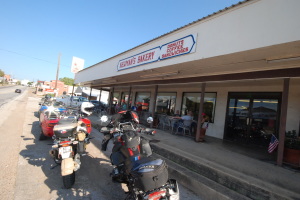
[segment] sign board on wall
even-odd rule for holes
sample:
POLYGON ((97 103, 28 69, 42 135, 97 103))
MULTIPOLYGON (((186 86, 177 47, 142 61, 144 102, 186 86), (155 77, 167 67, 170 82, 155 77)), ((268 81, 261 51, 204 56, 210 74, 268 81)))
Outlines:
POLYGON ((118 71, 130 68, 139 66, 140 65, 146 64, 166 59, 195 52, 196 36, 195 34, 192 34, 176 40, 148 50, 127 58, 120 60, 117 67, 118 71))
POLYGON ((84 60, 80 58, 74 57, 73 56, 71 70, 72 73, 76 73, 81 70, 83 69, 84 65, 84 60))

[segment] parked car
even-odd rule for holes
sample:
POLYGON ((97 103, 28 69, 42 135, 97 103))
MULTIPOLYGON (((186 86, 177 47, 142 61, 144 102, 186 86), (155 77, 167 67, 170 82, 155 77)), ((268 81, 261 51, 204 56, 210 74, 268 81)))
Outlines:
POLYGON ((106 111, 107 107, 108 107, 106 103, 100 101, 100 102, 96 100, 92 100, 90 101, 94 106, 94 112, 97 114, 101 113, 102 111, 106 111))
POLYGON ((17 89, 16 88, 15 93, 21 93, 21 89, 17 89))
POLYGON ((53 135, 53 130, 54 126, 58 123, 60 119, 59 112, 48 110, 47 109, 40 113, 40 118, 41 133, 39 139, 42 140, 47 139, 47 137, 52 137, 53 135))
POLYGON ((56 98, 56 101, 59 102, 63 103, 66 106, 79 107, 82 103, 83 102, 88 102, 88 99, 86 97, 78 96, 64 96, 56 98))
POLYGON ((60 113, 61 112, 62 112, 66 110, 66 108, 59 102, 46 101, 42 103, 39 103, 40 106, 38 112, 40 114, 45 110, 47 110, 49 106, 53 106, 53 107, 58 109, 60 113))
POLYGON ((107 104, 101 101, 100 102, 97 100, 90 100, 90 102, 96 107, 100 107, 98 106, 103 107, 107 107, 107 104))

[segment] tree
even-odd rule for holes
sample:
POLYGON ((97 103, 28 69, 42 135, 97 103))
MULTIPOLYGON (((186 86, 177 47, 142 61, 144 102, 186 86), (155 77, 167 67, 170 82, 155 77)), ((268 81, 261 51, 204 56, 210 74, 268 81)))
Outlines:
POLYGON ((0 68, 0 77, 4 77, 5 74, 4 71, 3 72, 0 68))
POLYGON ((30 88, 32 86, 33 82, 28 82, 27 84, 30 88))
POLYGON ((71 87, 74 83, 74 79, 65 77, 63 78, 58 79, 63 82, 64 82, 65 85, 70 85, 71 87))
POLYGON ((2 77, 2 82, 1 80, 3 86, 4 83, 4 74, 5 76, 4 70, 3 72, 0 68, 0 77, 2 77))

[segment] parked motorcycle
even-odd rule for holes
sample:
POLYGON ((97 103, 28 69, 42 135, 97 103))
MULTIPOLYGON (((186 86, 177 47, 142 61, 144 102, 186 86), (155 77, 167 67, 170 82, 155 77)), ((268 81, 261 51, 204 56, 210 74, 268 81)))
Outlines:
MULTIPOLYGON (((110 158, 111 162, 114 167, 111 175, 113 181, 127 184, 128 190, 126 200, 172 200, 179 199, 179 191, 177 181, 173 179, 169 179, 168 174, 167 165, 164 160, 151 157, 152 151, 148 140, 141 136, 143 134, 153 134, 154 130, 142 127, 139 123, 138 115, 132 111, 122 111, 112 118, 109 124, 101 129, 101 131, 105 136, 105 137, 102 143, 102 150, 106 150, 109 140, 113 138, 114 144, 110 158)), ((100 120, 103 122, 108 122, 108 117, 103 115, 100 120)), ((147 119, 148 124, 153 122, 152 116, 147 119)))
POLYGON ((91 131, 91 121, 83 116, 93 114, 89 110, 93 108, 93 104, 89 102, 83 102, 81 106, 81 113, 79 113, 79 116, 65 116, 59 120, 58 124, 54 126, 53 133, 54 131, 53 140, 54 138, 54 143, 50 152, 50 154, 54 159, 57 164, 61 164, 61 173, 63 181, 65 188, 71 188, 75 181, 75 172, 80 169, 81 162, 80 157, 86 155, 86 145, 90 143, 89 135, 91 131))

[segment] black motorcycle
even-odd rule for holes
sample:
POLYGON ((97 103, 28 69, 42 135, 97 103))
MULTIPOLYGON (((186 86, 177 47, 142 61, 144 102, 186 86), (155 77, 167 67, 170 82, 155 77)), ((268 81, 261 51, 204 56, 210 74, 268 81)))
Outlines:
MULTIPOLYGON (((152 151, 148 140, 141 136, 141 134, 153 134, 154 130, 142 127, 139 123, 138 116, 134 111, 121 111, 111 119, 109 124, 101 129, 101 131, 105 136, 105 137, 102 143, 102 150, 105 151, 109 140, 113 138, 114 144, 110 158, 111 162, 114 167, 111 175, 114 182, 124 183, 127 185, 128 189, 126 200, 161 200, 163 199, 168 200, 179 199, 179 191, 177 181, 173 179, 169 179, 168 174, 167 165, 164 160, 151 157, 152 151)), ((107 116, 102 116, 101 121, 105 122, 109 121, 107 116)), ((147 122, 152 123, 153 121, 152 117, 148 117, 147 122)))

